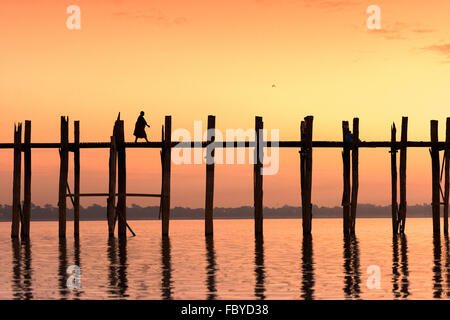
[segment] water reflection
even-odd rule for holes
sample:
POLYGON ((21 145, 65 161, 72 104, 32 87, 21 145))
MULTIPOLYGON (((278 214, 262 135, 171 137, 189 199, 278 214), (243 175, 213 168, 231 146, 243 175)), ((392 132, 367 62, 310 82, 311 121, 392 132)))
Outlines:
POLYGON ((13 278, 12 285, 13 295, 14 299, 24 299, 26 300, 33 299, 32 276, 33 271, 31 265, 31 245, 29 240, 20 242, 20 240, 16 239, 12 239, 13 264, 13 273, 12 271, 13 278))
POLYGON ((450 297, 450 254, 449 247, 450 247, 448 234, 445 234, 444 236, 445 250, 445 278, 446 292, 446 296, 449 297, 450 297))
POLYGON ((122 298, 126 298, 130 295, 127 294, 128 285, 127 270, 127 239, 125 238, 116 239, 111 236, 108 240, 108 248, 107 252, 109 261, 109 271, 108 276, 109 284, 109 288, 108 292, 114 297, 122 298))
POLYGON ((441 298, 442 296, 443 291, 442 284, 442 279, 441 256, 441 246, 440 235, 434 235, 433 238, 433 262, 434 260, 433 267, 433 297, 436 298, 441 298))
POLYGON ((172 299, 172 294, 173 286, 172 275, 171 252, 171 246, 169 237, 165 236, 166 237, 162 237, 161 244, 161 266, 162 274, 161 287, 161 291, 162 299, 167 300, 172 299))
POLYGON ((393 236, 392 245, 393 253, 392 274, 392 282, 393 288, 392 290, 394 298, 398 298, 401 296, 399 290, 399 280, 400 276, 399 267, 399 262, 398 241, 398 237, 395 233, 393 236))
POLYGON ((360 265, 359 248, 359 244, 357 239, 355 235, 345 235, 344 238, 344 285, 343 289, 346 299, 359 299, 361 291, 360 288, 361 279, 360 276, 360 265))
POLYGON ((265 299, 265 276, 264 257, 263 236, 256 236, 255 241, 255 271, 254 269, 255 275, 255 288, 254 292, 256 298, 261 300, 265 299))
POLYGON ((213 300, 217 298, 216 279, 216 272, 217 270, 216 265, 216 261, 214 245, 214 241, 212 236, 206 236, 205 240, 206 244, 206 258, 207 262, 206 271, 207 277, 206 282, 206 286, 208 291, 207 300, 213 300))
POLYGON ((409 290, 409 283, 408 256, 408 252, 407 239, 405 234, 400 234, 398 235, 394 235, 392 245, 393 250, 392 281, 393 287, 392 291, 394 298, 399 298, 406 299, 410 295, 409 290), (400 246, 400 254, 399 251, 399 244, 400 246))
POLYGON ((67 248, 66 239, 64 238, 59 238, 59 245, 58 249, 59 254, 58 259, 58 278, 60 298, 62 299, 66 299, 69 292, 69 290, 67 287, 67 280, 68 276, 67 271, 68 264, 67 257, 67 248))
POLYGON ((314 274, 313 251, 313 244, 311 235, 304 235, 302 242, 302 291, 301 298, 308 300, 314 300, 314 274))
MULTIPOLYGON (((82 270, 81 259, 80 254, 81 256, 79 237, 75 237, 74 242, 74 264, 80 268, 80 270, 82 270)), ((75 299, 77 299, 82 295, 82 291, 80 290, 74 290, 75 299)), ((81 284, 82 286, 82 281, 81 284)))

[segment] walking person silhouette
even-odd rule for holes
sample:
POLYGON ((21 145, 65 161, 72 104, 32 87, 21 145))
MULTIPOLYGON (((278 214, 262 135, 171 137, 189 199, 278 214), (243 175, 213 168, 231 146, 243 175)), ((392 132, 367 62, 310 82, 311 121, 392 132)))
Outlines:
POLYGON ((144 113, 145 112, 141 111, 139 116, 136 122, 134 131, 135 141, 136 143, 139 138, 144 138, 148 143, 147 135, 145 129, 147 127, 151 128, 149 126, 144 118, 144 113))

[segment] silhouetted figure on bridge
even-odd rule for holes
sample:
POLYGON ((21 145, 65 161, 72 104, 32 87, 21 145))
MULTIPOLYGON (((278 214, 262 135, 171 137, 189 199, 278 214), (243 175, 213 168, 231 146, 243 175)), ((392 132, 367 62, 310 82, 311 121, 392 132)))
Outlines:
POLYGON ((148 142, 150 141, 148 141, 145 129, 147 127, 151 128, 150 127, 144 118, 144 113, 145 112, 141 111, 139 116, 136 122, 134 131, 135 141, 136 143, 139 138, 143 138, 148 142))

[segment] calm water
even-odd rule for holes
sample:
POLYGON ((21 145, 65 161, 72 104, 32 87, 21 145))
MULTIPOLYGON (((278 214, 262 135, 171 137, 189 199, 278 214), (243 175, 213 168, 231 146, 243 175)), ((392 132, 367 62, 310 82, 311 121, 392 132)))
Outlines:
MULTIPOLYGON (((407 219, 407 236, 393 239, 390 219, 357 219, 357 238, 345 240, 342 235, 342 219, 313 220, 313 239, 303 238, 300 232, 301 220, 264 220, 264 241, 254 241, 253 220, 216 220, 214 240, 206 240, 203 234, 203 221, 171 221, 170 240, 160 239, 160 221, 129 221, 137 236, 126 241, 108 240, 106 222, 81 222, 81 239, 76 243, 70 235, 64 242, 57 238, 57 222, 32 222, 31 242, 25 243, 9 240, 10 223, 0 223, 0 299, 419 299, 448 298, 450 294, 450 256, 448 238, 433 239, 431 219, 407 219), (66 288, 67 267, 74 264, 81 267, 81 290, 70 290, 66 288), (367 289, 367 267, 378 264, 381 271, 381 289, 367 289)), ((70 222, 67 230, 73 230, 70 222)))

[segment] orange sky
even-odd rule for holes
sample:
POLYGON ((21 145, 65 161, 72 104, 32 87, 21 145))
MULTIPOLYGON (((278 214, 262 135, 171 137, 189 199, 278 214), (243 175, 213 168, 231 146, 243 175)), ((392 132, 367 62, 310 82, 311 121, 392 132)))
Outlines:
MULTIPOLYGON (((280 129, 280 139, 297 140, 300 120, 308 114, 314 115, 314 140, 340 140, 341 122, 359 116, 361 140, 387 140, 390 136, 390 125, 394 120, 400 128, 401 115, 409 116, 409 139, 429 140, 429 119, 440 120, 440 138, 444 137, 444 125, 450 100, 450 19, 450 2, 446 0, 418 1, 301 0, 153 1, 61 1, 23 1, 1 0, 0 7, 0 142, 12 142, 14 121, 33 120, 32 140, 36 142, 54 142, 59 140, 59 116, 68 115, 71 120, 81 120, 81 141, 107 141, 112 131, 113 121, 120 110, 125 121, 127 140, 131 141, 135 119, 142 108, 152 126, 148 133, 151 139, 159 139, 164 115, 173 115, 173 128, 192 129, 194 120, 206 120, 208 114, 215 114, 218 129, 253 127, 255 114, 263 116, 265 128, 280 129), (366 26, 366 8, 374 3, 381 8, 381 31, 369 31, 366 26), (66 7, 76 3, 81 9, 81 30, 68 30, 66 7)), ((369 150, 363 149, 360 158, 360 203, 388 204, 390 200, 389 154, 386 149, 369 150)), ((264 202, 265 206, 300 205, 298 150, 281 150, 280 173, 264 179, 264 202)), ((342 187, 340 150, 314 150, 313 202, 320 205, 339 205, 342 187)), ((252 205, 252 167, 247 165, 216 166, 215 206, 252 205)), ((157 150, 129 150, 128 155, 128 191, 133 192, 158 192, 160 187, 159 155, 157 150)), ((198 207, 204 204, 204 165, 173 166, 172 187, 172 205, 198 207)), ((57 203, 58 157, 55 150, 33 151, 33 203, 57 203)), ((431 202, 431 171, 428 150, 422 149, 408 152, 408 204, 431 202)), ((107 188, 107 151, 82 150, 82 192, 104 192, 107 188)), ((12 151, 0 151, 0 203, 11 203, 12 185, 12 151)), ((158 201, 129 199, 129 203, 156 204, 158 201)), ((95 202, 105 205, 106 199, 82 200, 83 205, 95 202)))

